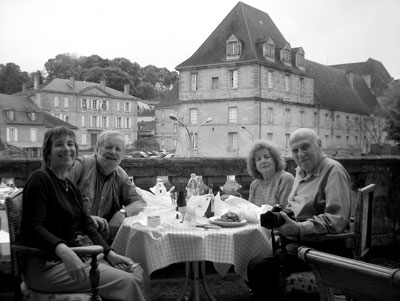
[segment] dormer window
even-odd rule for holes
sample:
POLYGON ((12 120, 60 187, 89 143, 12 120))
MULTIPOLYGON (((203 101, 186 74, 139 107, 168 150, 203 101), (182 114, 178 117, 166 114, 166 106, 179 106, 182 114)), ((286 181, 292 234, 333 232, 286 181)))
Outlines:
POLYGON ((295 63, 298 68, 304 71, 305 69, 305 63, 304 52, 302 48, 299 48, 295 55, 295 63))
POLYGON ((272 39, 269 39, 268 41, 263 44, 263 56, 269 61, 275 61, 275 45, 272 39))
POLYGON ((239 39, 237 39, 234 35, 230 35, 232 36, 227 40, 226 45, 226 59, 229 60, 235 60, 239 59, 241 54, 242 44, 239 39))
POLYGON ((280 54, 280 58, 283 63, 288 66, 292 66, 291 65, 290 45, 287 43, 285 43, 285 45, 281 50, 280 54))
POLYGON ((6 113, 7 116, 9 120, 15 120, 15 112, 12 110, 8 110, 6 113))
POLYGON ((30 112, 29 111, 28 116, 31 121, 35 121, 36 119, 36 113, 34 112, 30 112))

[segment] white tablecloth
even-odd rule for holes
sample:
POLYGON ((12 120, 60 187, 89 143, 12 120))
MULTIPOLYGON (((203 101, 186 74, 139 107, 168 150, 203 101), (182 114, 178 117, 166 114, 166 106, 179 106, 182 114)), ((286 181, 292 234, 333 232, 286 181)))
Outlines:
POLYGON ((165 267, 173 263, 197 261, 211 261, 223 277, 231 265, 234 265, 234 271, 247 280, 247 266, 249 261, 256 256, 272 256, 271 246, 270 231, 257 224, 248 224, 238 227, 224 227, 216 229, 190 228, 179 222, 169 222, 155 228, 148 227, 138 223, 132 223, 131 218, 126 218, 113 241, 112 248, 118 253, 130 257, 134 262, 139 262, 149 275, 154 271, 165 267))

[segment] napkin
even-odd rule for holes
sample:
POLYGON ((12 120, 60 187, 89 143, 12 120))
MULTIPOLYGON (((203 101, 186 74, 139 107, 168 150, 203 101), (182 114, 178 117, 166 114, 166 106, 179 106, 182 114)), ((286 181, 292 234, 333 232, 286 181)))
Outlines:
POLYGON ((154 206, 158 207, 156 206, 167 208, 171 207, 173 205, 170 194, 165 190, 167 189, 163 190, 153 189, 155 193, 150 192, 140 188, 136 187, 136 191, 140 194, 146 203, 146 205, 151 207, 154 206))
POLYGON ((224 214, 229 211, 231 211, 239 215, 242 220, 244 219, 251 223, 260 223, 260 214, 272 209, 272 206, 265 204, 260 207, 240 197, 231 196, 223 202, 220 198, 215 198, 216 202, 215 203, 215 214, 220 216, 224 214))

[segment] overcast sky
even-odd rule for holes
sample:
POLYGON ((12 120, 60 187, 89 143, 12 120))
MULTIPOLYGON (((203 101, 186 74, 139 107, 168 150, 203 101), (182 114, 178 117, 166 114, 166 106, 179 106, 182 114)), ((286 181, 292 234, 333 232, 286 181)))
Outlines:
MULTIPOLYGON (((71 53, 81 56, 89 56, 95 54, 108 59, 123 57, 137 63, 142 67, 150 64, 172 70, 193 54, 239 1, 233 0, 64 0, 0 0, 0 64, 13 63, 19 65, 22 71, 32 72, 38 70, 43 70, 47 60, 63 53, 71 53)), ((267 13, 292 47, 303 47, 306 59, 323 64, 335 64, 365 62, 369 57, 382 62, 393 78, 400 80, 400 0, 245 0, 243 2, 267 13)))

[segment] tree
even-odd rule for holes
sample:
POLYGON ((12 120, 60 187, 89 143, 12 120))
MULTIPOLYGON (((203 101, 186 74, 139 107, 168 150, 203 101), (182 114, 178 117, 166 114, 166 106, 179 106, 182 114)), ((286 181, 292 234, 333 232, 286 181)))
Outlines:
POLYGON ((385 92, 385 105, 386 111, 388 115, 387 120, 388 125, 386 129, 388 133, 389 138, 400 144, 400 80, 398 80, 385 92))
POLYGON ((30 80, 29 73, 21 71, 19 66, 13 63, 7 63, 6 65, 0 64, 0 93, 7 94, 13 94, 21 91, 24 83, 29 84, 30 80))
POLYGON ((147 82, 142 82, 137 86, 136 91, 137 91, 136 96, 142 99, 146 100, 155 99, 159 97, 160 95, 153 85, 151 83, 147 82))
POLYGON ((49 59, 45 64, 45 68, 48 74, 47 81, 56 78, 67 79, 73 75, 77 80, 81 80, 82 68, 79 64, 77 55, 66 53, 57 55, 54 59, 49 59))
POLYGON ((131 61, 125 58, 114 58, 110 63, 110 67, 118 68, 127 73, 130 75, 136 87, 140 82, 141 80, 140 77, 140 72, 141 68, 139 64, 135 62, 136 63, 131 63, 131 61))

